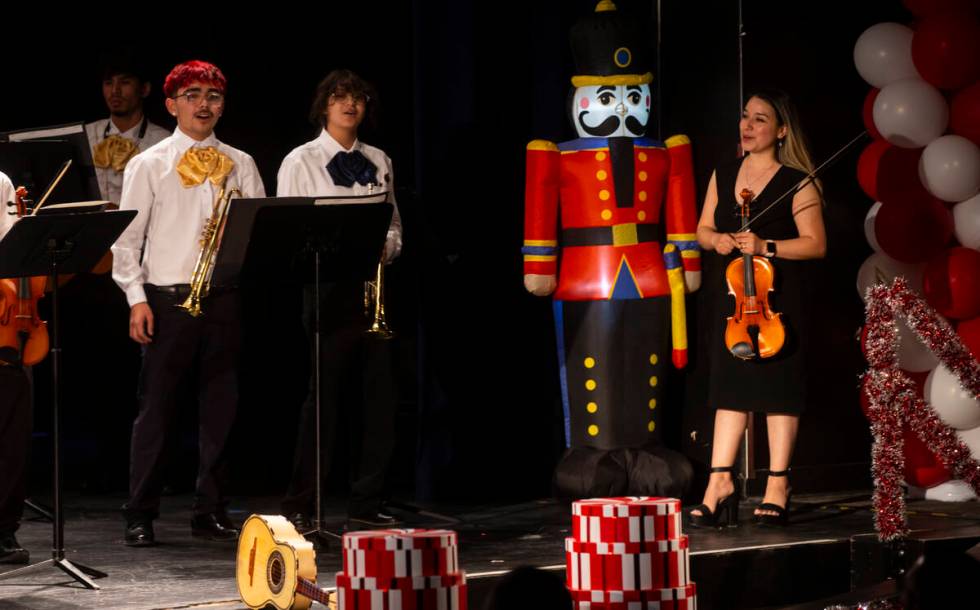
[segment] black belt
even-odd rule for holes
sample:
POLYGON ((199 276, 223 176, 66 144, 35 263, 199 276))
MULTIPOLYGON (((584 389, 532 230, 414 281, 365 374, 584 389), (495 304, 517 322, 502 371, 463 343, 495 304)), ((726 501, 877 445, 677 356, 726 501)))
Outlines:
POLYGON ((187 296, 190 292, 190 284, 180 284, 160 286, 151 284, 144 284, 144 289, 145 291, 174 296, 187 296))
MULTIPOLYGON (((190 284, 180 284, 160 286, 146 283, 144 286, 145 291, 177 297, 186 297, 190 292, 190 284)), ((211 287, 208 292, 209 295, 218 295, 229 292, 234 289, 232 287, 211 287)))
POLYGON ((589 246, 627 246, 647 242, 656 242, 660 240, 661 236, 659 224, 655 223, 638 224, 634 223, 626 223, 611 226, 597 227, 567 228, 562 231, 562 247, 589 246))

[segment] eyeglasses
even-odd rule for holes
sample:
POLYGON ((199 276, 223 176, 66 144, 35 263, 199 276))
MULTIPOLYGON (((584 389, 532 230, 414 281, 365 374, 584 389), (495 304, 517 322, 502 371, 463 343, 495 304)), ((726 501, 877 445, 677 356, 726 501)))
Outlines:
POLYGON ((331 94, 328 99, 328 104, 347 103, 358 105, 365 105, 372 99, 367 94, 354 94, 348 93, 346 94, 331 94))
POLYGON ((222 103, 225 97, 224 93, 217 91, 211 90, 205 93, 199 89, 191 89, 184 92, 173 96, 175 100, 182 97, 190 104, 195 105, 199 103, 203 98, 209 105, 216 105, 222 103))

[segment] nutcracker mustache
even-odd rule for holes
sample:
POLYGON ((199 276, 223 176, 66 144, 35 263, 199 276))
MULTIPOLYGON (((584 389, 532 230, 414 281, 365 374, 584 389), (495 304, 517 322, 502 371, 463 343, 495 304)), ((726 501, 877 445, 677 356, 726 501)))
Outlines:
POLYGON ((635 136, 642 136, 645 132, 645 124, 635 117, 631 115, 626 117, 625 121, 625 126, 628 132, 635 136))
POLYGON ((594 127, 589 126, 583 119, 590 111, 583 111, 579 113, 578 119, 579 123, 583 130, 590 135, 598 137, 604 137, 613 134, 620 127, 620 118, 614 115, 608 117, 598 125, 594 127))
MULTIPOLYGON (((614 115, 608 117, 598 125, 594 127, 590 126, 584 121, 585 115, 589 114, 589 111, 583 111, 579 114, 578 119, 583 131, 592 136, 599 137, 606 137, 615 133, 620 128, 620 120, 618 116, 614 115)), ((629 114, 623 122, 627 131, 633 136, 642 136, 645 132, 645 124, 635 117, 629 114)))

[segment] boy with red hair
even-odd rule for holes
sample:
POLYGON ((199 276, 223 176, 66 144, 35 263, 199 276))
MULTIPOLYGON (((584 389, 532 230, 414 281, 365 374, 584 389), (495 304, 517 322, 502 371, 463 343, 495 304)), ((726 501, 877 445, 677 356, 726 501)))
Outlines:
POLYGON ((199 466, 191 527, 192 535, 213 540, 236 541, 238 532, 227 516, 222 492, 226 441, 233 422, 238 400, 237 360, 240 344, 240 315, 237 291, 214 289, 203 301, 203 315, 196 318, 177 306, 185 300, 200 248, 202 229, 213 211, 220 192, 238 188, 244 198, 265 197, 264 187, 252 157, 217 140, 213 129, 224 111, 227 80, 215 65, 201 61, 191 61, 176 66, 164 81, 165 104, 179 125, 172 135, 132 159, 125 170, 120 208, 138 210, 137 216, 113 246, 113 278, 126 295, 131 308, 129 334, 144 350, 138 389, 139 409, 132 431, 129 499, 123 508, 127 523, 124 543, 130 546, 150 546, 156 543, 152 524, 159 514, 167 441, 180 407, 175 389, 186 375, 197 379, 199 404, 199 466))

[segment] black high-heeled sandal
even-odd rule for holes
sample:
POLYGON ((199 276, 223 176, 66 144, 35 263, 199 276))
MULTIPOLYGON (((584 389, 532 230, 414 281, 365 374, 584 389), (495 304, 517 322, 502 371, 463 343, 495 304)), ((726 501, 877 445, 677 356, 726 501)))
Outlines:
POLYGON ((694 528, 707 528, 736 527, 738 523, 739 494, 735 466, 728 467, 714 467, 710 468, 710 473, 730 472, 735 488, 731 494, 718 501, 714 512, 704 504, 700 504, 688 511, 688 525, 694 528), (700 511, 700 515, 693 514, 693 511, 700 511))
MULTIPOLYGON (((786 506, 782 506, 772 503, 764 502, 758 505, 757 510, 770 511, 777 514, 755 514, 755 522, 757 525, 772 526, 787 526, 791 503, 791 488, 787 488, 786 506)), ((784 471, 769 471, 768 477, 787 477, 790 471, 789 467, 784 471)))

